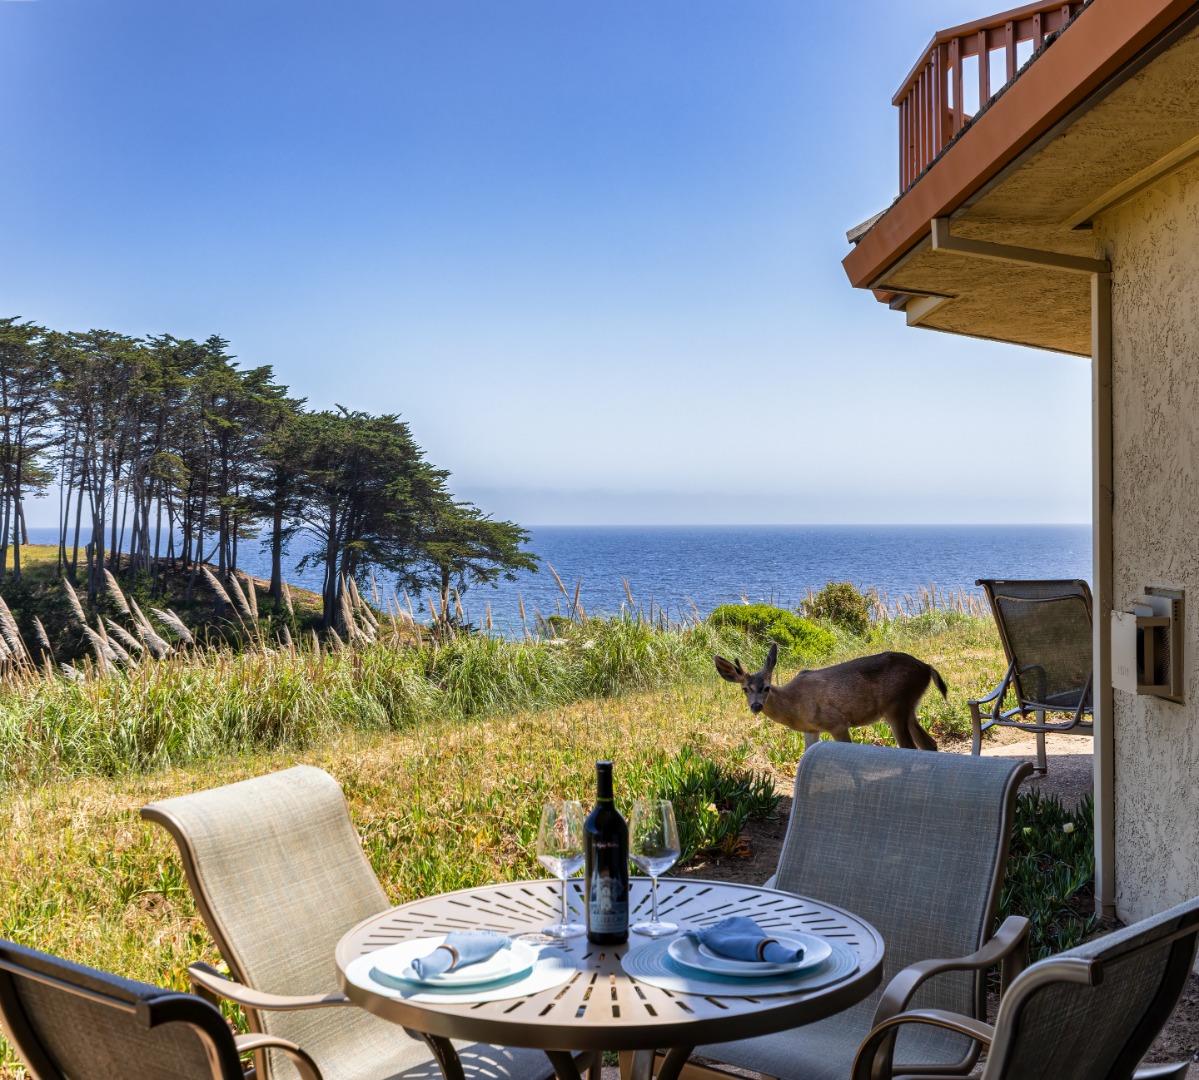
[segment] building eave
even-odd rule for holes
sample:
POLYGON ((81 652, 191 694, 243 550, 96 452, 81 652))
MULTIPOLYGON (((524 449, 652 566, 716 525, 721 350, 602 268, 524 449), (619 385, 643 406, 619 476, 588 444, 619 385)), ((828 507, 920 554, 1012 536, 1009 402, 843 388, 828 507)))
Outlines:
POLYGON ((1199 6, 1199 0, 1093 0, 1062 35, 970 125, 914 185, 881 216, 842 261, 852 286, 872 289, 898 260, 929 236, 931 219, 950 215, 964 205, 1016 159, 1107 84, 1140 54, 1199 6))

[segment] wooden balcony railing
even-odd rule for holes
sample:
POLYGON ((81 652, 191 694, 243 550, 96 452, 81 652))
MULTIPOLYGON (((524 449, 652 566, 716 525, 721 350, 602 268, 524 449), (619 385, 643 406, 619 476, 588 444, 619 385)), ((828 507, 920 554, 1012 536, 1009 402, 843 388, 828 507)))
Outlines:
POLYGON ((893 104, 898 108, 901 192, 907 190, 941 151, 1042 46, 1048 36, 1060 32, 1088 0, 1032 3, 991 17, 938 32, 893 99, 893 104))

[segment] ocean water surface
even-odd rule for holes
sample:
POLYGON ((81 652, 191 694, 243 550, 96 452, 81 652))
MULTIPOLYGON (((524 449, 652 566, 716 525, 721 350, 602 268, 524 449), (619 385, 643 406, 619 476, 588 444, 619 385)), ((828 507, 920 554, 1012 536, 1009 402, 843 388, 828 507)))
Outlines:
MULTIPOLYGON (((481 624, 488 604, 497 630, 520 632, 519 606, 522 599, 531 625, 536 611, 547 615, 570 606, 547 567, 552 565, 572 595, 578 584, 581 604, 589 614, 615 613, 626 603, 625 580, 638 607, 660 609, 677 618, 696 611, 704 615, 719 604, 747 599, 796 606, 808 593, 830 581, 847 580, 896 601, 929 588, 944 594, 973 589, 976 579, 988 577, 1091 578, 1090 528, 1086 525, 905 526, 828 526, 786 526, 538 527, 531 529, 531 549, 542 561, 542 568, 495 587, 477 587, 462 597, 469 619, 481 624)), ((296 584, 319 589, 319 570, 297 571, 296 564, 307 547, 303 538, 296 538, 286 560, 286 576, 296 584)), ((269 576, 269 556, 256 541, 247 541, 238 552, 242 568, 259 577, 269 576)), ((54 530, 31 530, 34 542, 55 543, 54 530)))

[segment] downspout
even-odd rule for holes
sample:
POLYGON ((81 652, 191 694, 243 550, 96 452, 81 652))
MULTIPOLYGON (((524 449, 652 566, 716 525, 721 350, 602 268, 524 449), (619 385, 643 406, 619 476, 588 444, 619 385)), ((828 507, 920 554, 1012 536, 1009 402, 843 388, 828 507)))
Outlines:
POLYGON ((1097 913, 1107 917, 1115 914, 1115 870, 1114 785, 1115 755, 1111 669, 1110 612, 1114 610, 1113 541, 1112 275, 1110 261, 953 236, 948 217, 931 220, 932 250, 1089 275, 1091 282, 1092 408, 1092 509, 1094 608, 1093 613, 1093 716, 1094 724, 1093 779, 1095 826, 1095 901, 1097 913))
POLYGON ((1094 741, 1093 764, 1095 848, 1095 902, 1098 915, 1115 916, 1115 750, 1111 655, 1110 612, 1114 610, 1113 538, 1114 465, 1113 460, 1113 410, 1112 279, 1110 269, 1091 276, 1092 370, 1093 579, 1094 583, 1093 654, 1094 741))

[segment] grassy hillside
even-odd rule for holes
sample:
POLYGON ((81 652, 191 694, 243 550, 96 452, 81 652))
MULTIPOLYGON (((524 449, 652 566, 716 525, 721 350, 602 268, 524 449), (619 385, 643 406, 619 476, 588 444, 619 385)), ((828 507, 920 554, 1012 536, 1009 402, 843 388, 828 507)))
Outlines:
MULTIPOLYGON (((21 546, 22 574, 31 584, 42 584, 53 583, 57 577, 57 547, 53 545, 29 544, 21 546)), ((290 588, 293 602, 300 614, 319 618, 321 611, 321 599, 319 594, 292 584, 290 588)), ((184 583, 182 574, 169 580, 168 584, 175 592, 181 592, 184 583)), ((265 598, 270 582, 263 579, 253 579, 258 587, 261 596, 265 598)), ((211 608, 211 598, 205 595, 202 602, 211 608)), ((10 550, 8 568, 12 569, 12 555, 10 550)))
MULTIPOLYGON (((369 858, 394 901, 472 884, 541 875, 531 851, 540 803, 552 794, 589 798, 594 760, 614 758, 621 796, 655 793, 676 799, 692 846, 732 847, 750 804, 765 812, 758 775, 786 787, 802 749, 802 737, 747 712, 741 692, 718 679, 710 664, 714 650, 760 662, 764 644, 708 625, 658 631, 632 618, 576 625, 561 642, 515 643, 477 637, 429 646, 185 656, 87 682, 35 679, 0 688, 0 814, 10 825, 0 836, 0 935, 134 977, 183 988, 187 963, 218 958, 200 923, 166 834, 139 821, 136 810, 147 801, 306 762, 328 769, 344 786, 369 858)), ((1005 665, 989 621, 958 614, 935 612, 875 627, 868 641, 839 633, 833 660, 884 648, 904 648, 936 665, 951 686, 949 703, 930 693, 921 714, 940 739, 966 734, 965 700, 996 683, 1005 665)), ((783 655, 780 679, 800 666, 801 657, 783 655)), ((861 730, 864 739, 889 739, 886 727, 861 730)), ((0 1049, 0 1076, 14 1068, 0 1049)))
MULTIPOLYGON (((86 637, 80 630, 58 575, 57 547, 50 545, 22 545, 22 576, 18 582, 11 578, 12 555, 9 551, 9 574, 0 579, 0 595, 14 612, 21 632, 27 644, 36 640, 33 617, 40 619, 50 637, 56 661, 72 662, 92 653, 86 637)), ((165 568, 155 590, 148 574, 122 575, 121 585, 126 595, 147 611, 155 607, 175 612, 194 632, 213 642, 231 642, 237 639, 241 629, 228 609, 223 610, 203 576, 165 568)), ((285 619, 291 627, 306 630, 319 624, 323 606, 320 595, 298 587, 288 586, 293 610, 285 619)), ((245 577, 241 580, 253 583, 264 626, 269 627, 278 620, 268 595, 269 581, 245 577)), ((109 597, 102 592, 89 615, 121 616, 109 597)))

